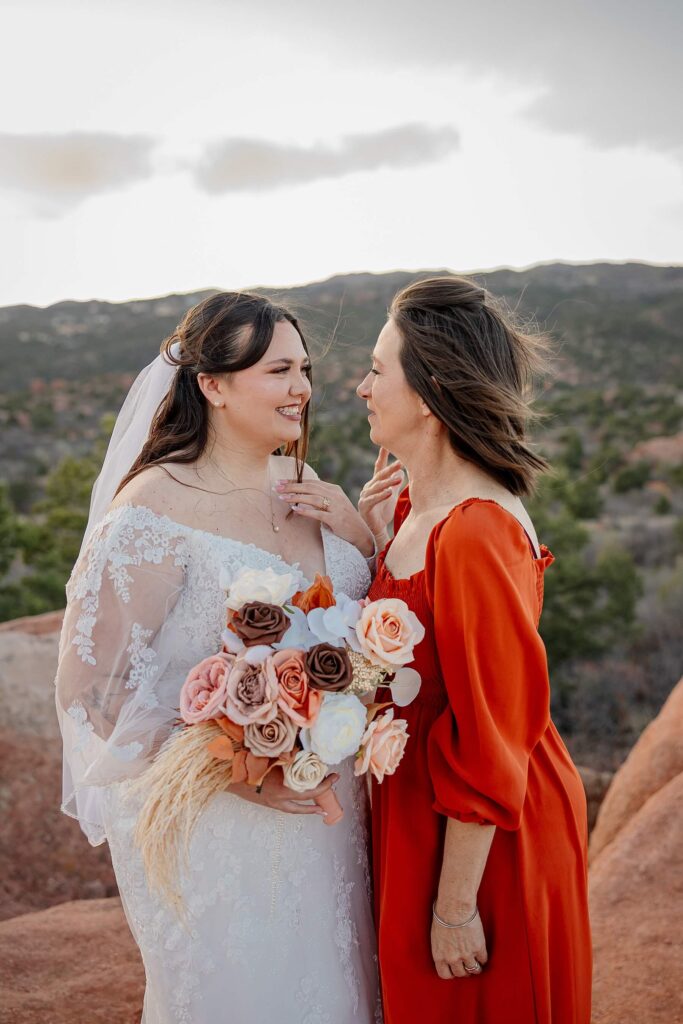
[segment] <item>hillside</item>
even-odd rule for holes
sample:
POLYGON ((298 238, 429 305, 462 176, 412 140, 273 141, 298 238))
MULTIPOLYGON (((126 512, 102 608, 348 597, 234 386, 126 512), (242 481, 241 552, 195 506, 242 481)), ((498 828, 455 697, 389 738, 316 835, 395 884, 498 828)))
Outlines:
MULTIPOLYGON (((532 320, 552 337, 553 375, 541 383, 538 406, 543 415, 534 438, 556 468, 530 505, 540 534, 558 558, 549 575, 542 628, 553 668, 555 717, 569 744, 585 764, 612 769, 662 703, 683 668, 683 645, 679 623, 683 597, 683 268, 635 264, 554 265, 522 271, 502 270, 474 276, 525 320, 532 320)), ((79 541, 89 490, 112 420, 135 373, 152 358, 187 308, 209 292, 126 302, 62 302, 45 309, 23 306, 0 308, 0 485, 0 596, 0 619, 40 613, 62 605, 64 582, 79 541)), ((315 408, 311 458, 322 476, 339 482, 354 496, 367 477, 373 461, 364 407, 355 394, 393 293, 418 274, 348 275, 288 290, 266 289, 298 312, 314 356, 315 408)))

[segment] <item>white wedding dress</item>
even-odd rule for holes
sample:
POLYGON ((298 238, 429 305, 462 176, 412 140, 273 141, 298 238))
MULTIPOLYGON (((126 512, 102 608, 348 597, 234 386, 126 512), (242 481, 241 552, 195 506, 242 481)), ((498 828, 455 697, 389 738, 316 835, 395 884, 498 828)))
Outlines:
MULTIPOLYGON (((234 570, 243 565, 286 573, 294 568, 266 550, 185 526, 141 506, 125 505, 110 511, 92 534, 67 586, 68 605, 60 652, 56 699, 65 742, 65 810, 79 818, 92 843, 108 841, 126 915, 143 957, 147 983, 142 1024, 372 1024, 381 1020, 367 844, 365 782, 354 778, 351 762, 341 766, 337 793, 346 813, 339 824, 327 827, 318 815, 287 815, 225 793, 211 800, 192 837, 189 866, 181 878, 184 921, 149 890, 133 836, 138 806, 128 793, 129 779, 139 774, 175 723, 181 685, 190 667, 220 648, 225 614, 218 576, 222 567, 234 570)), ((323 527, 326 568, 336 589, 358 599, 366 594, 371 579, 365 561, 356 549, 323 527)))

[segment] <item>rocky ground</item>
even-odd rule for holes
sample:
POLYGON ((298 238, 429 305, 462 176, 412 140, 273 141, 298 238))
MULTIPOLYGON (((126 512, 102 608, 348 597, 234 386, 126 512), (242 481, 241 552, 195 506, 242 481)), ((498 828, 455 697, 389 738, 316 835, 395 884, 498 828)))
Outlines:
MULTIPOLYGON (((90 849, 76 824, 58 812, 62 765, 51 688, 61 616, 57 613, 0 626, 0 779, 0 807, 4 824, 0 849, 0 1024, 138 1024, 145 977, 122 911, 105 846, 90 849)), ((683 749, 683 679, 612 780, 609 773, 582 770, 591 820, 598 818, 591 836, 591 903, 595 956, 593 1024, 683 1024, 683 1002, 680 966, 683 956, 683 749)))

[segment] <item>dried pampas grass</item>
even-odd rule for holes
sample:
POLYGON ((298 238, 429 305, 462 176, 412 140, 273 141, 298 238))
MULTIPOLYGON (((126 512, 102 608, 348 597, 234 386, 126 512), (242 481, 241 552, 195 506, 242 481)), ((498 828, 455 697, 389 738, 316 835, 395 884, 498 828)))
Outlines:
POLYGON ((150 767, 131 787, 131 794, 139 793, 144 800, 136 825, 135 842, 140 849, 149 887, 162 896, 180 913, 181 901, 178 885, 180 869, 189 866, 189 848, 192 832, 203 810, 214 795, 226 791, 231 779, 231 763, 216 758, 207 749, 212 740, 226 735, 212 719, 185 729, 172 735, 162 746, 150 767))

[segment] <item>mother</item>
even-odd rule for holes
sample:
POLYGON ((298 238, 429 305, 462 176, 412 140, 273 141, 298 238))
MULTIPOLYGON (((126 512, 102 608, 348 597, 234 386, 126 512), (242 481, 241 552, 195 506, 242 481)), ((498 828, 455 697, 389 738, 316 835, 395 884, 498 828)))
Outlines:
MULTIPOLYGON (((542 606, 543 574, 554 558, 539 542, 521 500, 545 465, 525 440, 526 383, 535 359, 535 341, 516 330, 483 289, 465 280, 449 277, 415 282, 397 295, 374 350, 373 367, 357 391, 368 404, 372 441, 395 453, 411 479, 396 508, 394 539, 380 556, 370 598, 404 598, 428 629, 414 661, 424 683, 418 699, 403 711, 411 738, 401 768, 373 794, 373 828, 380 959, 386 1024, 588 1024, 590 1016, 591 954, 586 885, 586 805, 581 781, 550 717, 546 653, 537 629, 542 606)), ((360 505, 381 544, 392 469, 385 466, 365 489, 360 505)))

